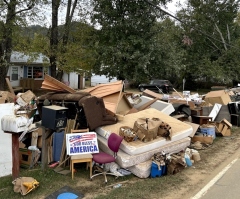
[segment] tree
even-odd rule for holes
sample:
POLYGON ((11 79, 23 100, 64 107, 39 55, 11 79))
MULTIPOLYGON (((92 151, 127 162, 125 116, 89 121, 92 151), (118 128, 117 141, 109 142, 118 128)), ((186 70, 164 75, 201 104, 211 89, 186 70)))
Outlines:
MULTIPOLYGON (((214 0, 203 1, 201 0, 189 0, 184 8, 178 12, 178 16, 181 22, 181 26, 184 30, 184 35, 183 43, 186 50, 185 64, 188 72, 188 80, 205 77, 209 80, 217 82, 225 82, 230 80, 228 70, 229 62, 225 58, 229 55, 234 56, 234 51, 240 47, 236 43, 236 38, 240 36, 236 31, 237 30, 234 22, 237 16, 239 5, 239 1, 233 0, 218 1, 214 0)), ((235 58, 231 57, 236 61, 238 59, 235 54, 235 58)))
MULTIPOLYGON (((1 7, 0 24, 1 35, 0 33, 0 76, 2 77, 6 77, 8 72, 11 54, 12 53, 14 40, 18 32, 17 31, 20 25, 23 25, 25 21, 27 14, 30 18, 31 13, 29 13, 30 9, 34 11, 33 7, 39 3, 39 2, 35 0, 23 1, 25 0, 1 0, 0 3, 1 7)), ((4 90, 5 88, 5 78, 0 78, 0 90, 4 90)))
POLYGON ((182 31, 180 27, 176 23, 168 17, 167 18, 155 24, 154 29, 156 33, 154 44, 154 49, 152 55, 153 58, 150 61, 150 67, 148 67, 148 73, 152 75, 152 77, 160 79, 167 79, 174 83, 174 86, 182 85, 182 79, 184 78, 186 71, 183 62, 186 51, 182 47, 182 31))
MULTIPOLYGON (((161 12, 155 9, 144 0, 111 0, 113 1, 105 0, 93 0, 93 10, 92 21, 98 29, 96 39, 97 43, 96 48, 98 55, 97 59, 98 63, 94 66, 93 71, 98 74, 104 74, 111 77, 117 77, 120 79, 126 79, 139 82, 144 80, 150 76, 147 69, 150 67, 151 59, 154 59, 153 53, 155 44, 154 45, 156 33, 153 29, 157 19, 158 18, 163 16, 161 12)), ((151 1, 156 4, 165 4, 167 1, 156 0, 151 1)))

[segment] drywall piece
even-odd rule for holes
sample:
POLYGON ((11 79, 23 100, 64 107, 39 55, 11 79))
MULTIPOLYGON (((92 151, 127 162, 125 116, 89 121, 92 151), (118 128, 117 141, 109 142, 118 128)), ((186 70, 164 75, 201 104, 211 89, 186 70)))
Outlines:
POLYGON ((214 106, 209 115, 209 117, 212 117, 212 121, 215 121, 215 119, 217 116, 222 106, 221 104, 215 103, 214 106))
MULTIPOLYGON (((175 111, 175 110, 172 104, 159 100, 158 100, 152 104, 148 107, 153 108, 154 108, 168 115, 169 115, 173 112, 175 111)), ((139 104, 135 105, 134 104, 134 108, 138 109, 138 108, 152 100, 154 99, 146 96, 141 96, 141 100, 142 100, 139 104)))

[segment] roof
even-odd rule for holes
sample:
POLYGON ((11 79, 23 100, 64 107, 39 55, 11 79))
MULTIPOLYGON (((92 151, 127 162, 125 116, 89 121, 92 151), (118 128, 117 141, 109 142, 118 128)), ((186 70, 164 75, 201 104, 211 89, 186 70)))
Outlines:
POLYGON ((41 64, 44 63, 49 62, 49 60, 46 56, 41 53, 37 54, 37 57, 36 54, 33 54, 34 58, 33 57, 29 55, 25 55, 24 53, 13 51, 11 55, 10 62, 13 63, 28 63, 26 62, 35 63, 41 64))

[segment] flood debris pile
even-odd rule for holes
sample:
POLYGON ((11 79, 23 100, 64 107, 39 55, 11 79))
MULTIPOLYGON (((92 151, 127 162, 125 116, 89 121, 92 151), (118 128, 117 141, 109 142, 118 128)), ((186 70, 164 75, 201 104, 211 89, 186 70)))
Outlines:
MULTIPOLYGON (((203 95, 189 92, 174 92, 170 95, 154 93, 148 89, 139 94, 123 91, 123 81, 118 81, 106 84, 102 84, 75 92, 75 90, 47 75, 41 87, 51 91, 37 97, 31 90, 15 95, 7 91, 0 91, 0 105, 8 104, 11 113, 1 117, 2 131, 19 133, 19 144, 20 165, 28 168, 32 168, 41 161, 42 135, 42 129, 49 125, 43 125, 42 121, 53 123, 59 118, 48 117, 43 115, 43 108, 55 106, 66 108, 66 124, 61 128, 51 129, 51 133, 46 139, 48 144, 47 155, 48 167, 59 168, 59 172, 69 170, 71 158, 68 153, 68 141, 65 136, 75 130, 87 129, 84 135, 90 132, 96 133, 99 150, 111 154, 112 152, 108 146, 108 138, 111 133, 116 133, 124 138, 120 146, 115 162, 104 165, 95 164, 93 168, 112 172, 120 176, 132 174, 140 178, 156 177, 175 174, 201 160, 198 150, 202 150, 212 144, 217 136, 231 136, 232 126, 240 126, 238 96, 239 91, 235 89, 211 91, 203 95)), ((79 151, 76 156, 90 152, 79 151)), ((81 140, 74 144, 81 145, 81 140)), ((92 138, 87 137, 89 142, 92 138)))

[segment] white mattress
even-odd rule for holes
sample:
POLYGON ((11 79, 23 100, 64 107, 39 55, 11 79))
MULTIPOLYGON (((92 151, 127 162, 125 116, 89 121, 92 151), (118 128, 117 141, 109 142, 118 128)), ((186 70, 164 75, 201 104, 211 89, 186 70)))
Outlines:
POLYGON ((164 122, 168 123, 172 128, 173 134, 171 141, 165 139, 165 138, 161 137, 145 143, 139 140, 138 140, 131 142, 126 142, 124 139, 120 145, 120 149, 126 153, 130 155, 135 155, 144 153, 155 149, 163 146, 172 142, 174 142, 180 140, 189 136, 193 131, 193 127, 188 124, 174 118, 153 108, 149 108, 149 109, 126 115, 124 117, 123 121, 119 121, 119 122, 113 125, 110 125, 99 127, 95 129, 96 133, 107 139, 111 133, 112 132, 116 132, 114 133, 119 134, 119 128, 122 126, 128 126, 133 128, 134 124, 134 123, 137 119, 142 117, 151 118, 155 117, 160 119, 164 122))
MULTIPOLYGON (((148 151, 144 153, 135 155, 130 155, 126 153, 120 149, 117 157, 116 162, 120 167, 125 168, 131 167, 138 164, 146 161, 150 159, 154 154, 155 153, 163 151, 166 153, 176 153, 182 150, 185 150, 190 144, 191 140, 188 136, 187 138, 184 138, 178 141, 173 142, 169 142, 169 143, 163 146, 161 146, 153 150, 148 151)), ((108 148, 107 144, 107 140, 101 136, 98 136, 98 145, 101 151, 111 154, 111 150, 108 148)))
POLYGON ((148 178, 150 176, 151 170, 152 161, 150 160, 147 161, 139 164, 138 164, 128 168, 128 170, 132 172, 132 174, 133 174, 140 178, 148 178))

